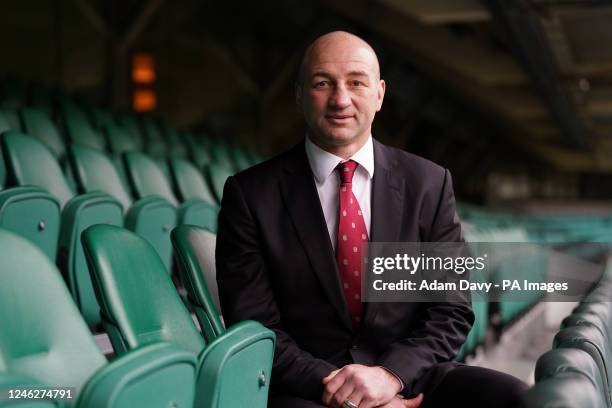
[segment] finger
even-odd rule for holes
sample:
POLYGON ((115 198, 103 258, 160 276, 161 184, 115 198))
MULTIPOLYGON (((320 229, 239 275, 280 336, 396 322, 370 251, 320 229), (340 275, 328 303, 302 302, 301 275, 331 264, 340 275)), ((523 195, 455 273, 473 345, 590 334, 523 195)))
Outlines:
POLYGON ((340 387, 344 384, 346 376, 343 369, 341 370, 326 384, 323 396, 323 401, 326 405, 331 406, 333 396, 340 387))
POLYGON ((404 407, 407 408, 418 408, 421 404, 425 396, 421 393, 417 395, 417 397, 410 399, 404 401, 404 407))
POLYGON ((350 381, 346 381, 337 391, 332 398, 332 407, 335 403, 338 407, 342 407, 343 403, 348 399, 354 404, 358 406, 362 399, 356 394, 353 396, 355 390, 353 386, 350 381))
POLYGON ((341 370, 339 369, 333 371, 325 377, 323 379, 323 384, 326 385, 330 380, 336 376, 336 374, 341 370))

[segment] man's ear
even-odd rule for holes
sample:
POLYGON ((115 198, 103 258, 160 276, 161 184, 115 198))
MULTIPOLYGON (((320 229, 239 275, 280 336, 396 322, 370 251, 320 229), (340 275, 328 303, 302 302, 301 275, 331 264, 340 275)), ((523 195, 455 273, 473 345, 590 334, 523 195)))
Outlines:
POLYGON ((377 110, 375 111, 379 112, 382 107, 383 102, 385 93, 386 85, 385 81, 381 79, 379 82, 378 86, 377 95, 377 103, 378 101, 377 110))

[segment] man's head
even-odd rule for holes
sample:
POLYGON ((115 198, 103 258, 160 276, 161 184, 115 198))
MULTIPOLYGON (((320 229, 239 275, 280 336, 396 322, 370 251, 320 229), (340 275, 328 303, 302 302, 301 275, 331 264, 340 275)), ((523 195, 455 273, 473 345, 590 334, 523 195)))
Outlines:
POLYGON ((385 82, 381 80, 378 59, 373 49, 362 39, 346 32, 338 31, 319 36, 307 49, 303 58, 296 88, 296 101, 303 111, 312 140, 321 147, 338 155, 351 155, 363 145, 371 132, 371 127, 375 114, 381 108, 385 90, 385 82))

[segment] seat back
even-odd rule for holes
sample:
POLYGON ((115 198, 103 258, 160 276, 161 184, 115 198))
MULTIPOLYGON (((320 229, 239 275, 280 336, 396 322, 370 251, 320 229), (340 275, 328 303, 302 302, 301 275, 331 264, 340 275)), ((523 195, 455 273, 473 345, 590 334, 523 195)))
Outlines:
POLYGON ((171 237, 178 263, 179 272, 184 285, 188 293, 188 299, 192 305, 206 339, 210 342, 225 331, 220 315, 221 312, 217 285, 216 281, 215 252, 216 236, 208 231, 198 227, 183 225, 172 230, 171 237))
POLYGON ((164 141, 163 135, 159 126, 156 121, 149 117, 144 117, 142 120, 142 128, 144 132, 146 139, 145 147, 145 151, 152 156, 166 156, 168 145, 167 147, 164 141))
POLYGON ((40 250, 24 239, 4 230, 0 230, 0 257, 2 264, 0 271, 0 360, 6 371, 27 376, 49 386, 67 385, 76 387, 78 392, 86 381, 97 370, 107 362, 97 346, 71 298, 59 273, 51 262, 40 250))
POLYGON ((17 109, 7 108, 0 108, 0 135, 4 131, 8 130, 21 131, 22 129, 17 109))
POLYGON ((186 132, 183 136, 187 149, 187 153, 190 160, 200 169, 212 161, 209 153, 204 145, 201 140, 197 136, 190 132, 186 132))
POLYGON ((178 294, 159 256, 148 242, 128 230, 108 225, 95 225, 84 231, 82 238, 84 248, 94 285, 104 324, 110 337, 116 352, 120 353, 137 348, 143 345, 166 341, 180 345, 184 349, 197 354, 204 348, 205 343, 178 294))
POLYGON ((216 198, 218 203, 220 203, 222 198, 223 193, 223 189, 226 181, 232 174, 233 176, 233 171, 227 168, 226 166, 214 163, 210 163, 204 169, 206 177, 213 192, 216 198))
POLYGON ((11 130, 17 130, 19 129, 14 129, 11 125, 10 118, 9 120, 8 116, 3 109, 0 109, 0 134, 1 134, 6 131, 11 130))
POLYGON ((51 150, 56 158, 59 159, 63 158, 65 154, 65 147, 64 142, 57 128, 47 113, 37 109, 31 108, 22 108, 19 113, 23 124, 23 130, 41 141, 51 150))
POLYGON ((62 101, 61 106, 61 110, 63 117, 65 128, 69 138, 72 143, 82 145, 101 150, 104 150, 105 146, 103 139, 90 122, 84 111, 70 101, 62 101))
POLYGON ((536 383, 525 395, 523 407, 530 408, 584 407, 607 407, 608 405, 600 374, 597 366, 587 353, 578 349, 564 348, 549 351, 540 357, 537 362, 535 375, 536 383))
POLYGON ((166 123, 164 123, 160 126, 162 127, 164 136, 169 150, 168 155, 170 156, 183 158, 187 156, 187 150, 182 138, 178 131, 173 127, 166 123))
POLYGON ((17 132, 11 131, 2 134, 2 148, 6 161, 7 170, 10 178, 18 185, 33 185, 46 190, 59 201, 62 208, 74 195, 67 182, 57 161, 49 149, 38 140, 28 135, 17 132))
POLYGON ((605 384, 606 394, 608 399, 608 403, 612 405, 612 400, 610 396, 611 385, 610 378, 612 374, 612 358, 609 341, 606 339, 605 335, 597 325, 585 321, 580 325, 567 327, 559 331, 556 335, 553 342, 553 348, 573 348, 582 350, 588 353, 597 366, 605 384))
POLYGON ((157 164, 149 157, 145 154, 138 152, 128 152, 123 155, 128 180, 137 198, 141 198, 151 196, 157 196, 165 199, 174 205, 177 205, 177 201, 173 193, 169 182, 157 164))
POLYGON ((106 156, 103 152, 83 146, 74 145, 69 148, 69 159, 77 183, 80 189, 84 192, 102 191, 117 199, 122 205, 125 213, 133 203, 128 193, 125 189, 122 180, 110 158, 106 156))
POLYGON ((101 128, 108 125, 114 125, 115 121, 112 114, 110 110, 103 108, 99 108, 93 107, 90 111, 93 122, 96 128, 100 129, 101 128))
POLYGON ((101 128, 106 137, 107 143, 111 152, 115 154, 131 151, 136 151, 140 150, 140 141, 135 138, 129 131, 127 128, 122 125, 107 123, 101 128))
POLYGON ((216 200, 205 180, 203 176, 194 165, 184 159, 172 158, 169 162, 171 176, 180 200, 185 201, 192 198, 196 198, 211 204, 216 204, 216 200))
POLYGON ((144 148, 144 142, 142 132, 137 118, 133 114, 129 113, 122 113, 115 116, 115 122, 122 127, 127 130, 131 137, 136 147, 136 151, 142 151, 144 148))

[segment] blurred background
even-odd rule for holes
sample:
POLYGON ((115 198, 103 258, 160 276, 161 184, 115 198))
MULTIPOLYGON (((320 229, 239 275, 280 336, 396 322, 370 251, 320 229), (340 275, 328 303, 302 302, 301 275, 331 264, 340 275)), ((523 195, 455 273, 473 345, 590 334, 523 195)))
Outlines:
POLYGON ((452 170, 458 196, 465 201, 536 206, 540 200, 553 200, 565 205, 578 200, 598 201, 612 198, 612 145, 607 134, 612 130, 612 5, 603 0, 523 0, 510 2, 499 0, 395 0, 361 1, 346 0, 206 1, 27 0, 3 3, 0 18, 0 76, 4 77, 0 105, 7 108, 29 103, 32 87, 61 92, 103 108, 146 112, 183 129, 206 129, 210 136, 255 147, 264 157, 283 150, 304 136, 303 122, 294 105, 293 84, 303 48, 320 34, 341 28, 360 35, 376 48, 388 86, 384 107, 375 121, 374 137, 438 162, 452 170))
MULTIPOLYGON (((334 30, 346 30, 361 36, 376 49, 387 88, 383 109, 376 117, 372 134, 381 141, 430 159, 450 169, 468 241, 560 243, 583 259, 604 266, 605 252, 579 246, 586 242, 611 242, 612 238, 612 2, 600 0, 269 0, 265 1, 151 0, 21 0, 0 5, 0 128, 27 131, 28 108, 43 112, 54 122, 61 144, 80 143, 71 118, 79 116, 82 131, 99 141, 84 144, 114 154, 141 149, 163 166, 172 155, 190 160, 205 177, 212 192, 204 198, 217 207, 225 178, 289 147, 304 137, 305 126, 294 102, 294 82, 303 51, 318 35, 334 30)), ((574 305, 543 303, 546 294, 536 293, 531 302, 478 305, 476 325, 460 357, 467 361, 508 371, 532 383, 535 360, 551 346, 553 337, 574 305)), ((554 264, 547 255, 543 265, 540 256, 522 272, 544 273, 554 264)), ((112 354, 107 341, 99 336, 99 344, 112 354)), ((60 164, 65 147, 58 147, 60 164)), ((512 277, 516 270, 501 271, 512 277)), ((33 135, 45 141, 45 133, 33 135)))

